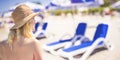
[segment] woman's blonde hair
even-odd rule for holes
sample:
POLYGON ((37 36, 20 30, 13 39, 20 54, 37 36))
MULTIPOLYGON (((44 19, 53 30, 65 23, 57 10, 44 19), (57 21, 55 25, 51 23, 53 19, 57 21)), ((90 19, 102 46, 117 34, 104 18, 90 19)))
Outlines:
POLYGON ((19 36, 23 36, 27 38, 33 38, 34 37, 32 32, 33 24, 32 25, 31 21, 29 21, 21 27, 17 29, 10 30, 10 32, 8 36, 8 43, 12 44, 14 41, 19 39, 19 36))

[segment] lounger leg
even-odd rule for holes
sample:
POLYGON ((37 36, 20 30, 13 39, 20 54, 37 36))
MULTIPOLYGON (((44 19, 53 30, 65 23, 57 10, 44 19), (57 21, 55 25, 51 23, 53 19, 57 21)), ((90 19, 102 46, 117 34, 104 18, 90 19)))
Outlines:
POLYGON ((69 60, 76 60, 72 57, 68 57, 69 60))
POLYGON ((84 53, 80 59, 81 60, 86 60, 91 53, 93 52, 97 45, 94 45, 92 46, 84 53))
POLYGON ((98 38, 90 48, 84 53, 80 59, 77 60, 86 60, 90 54, 94 51, 99 43, 105 39, 103 38, 98 38))
POLYGON ((112 47, 110 43, 108 42, 110 41, 105 41, 105 46, 108 50, 112 50, 112 47))

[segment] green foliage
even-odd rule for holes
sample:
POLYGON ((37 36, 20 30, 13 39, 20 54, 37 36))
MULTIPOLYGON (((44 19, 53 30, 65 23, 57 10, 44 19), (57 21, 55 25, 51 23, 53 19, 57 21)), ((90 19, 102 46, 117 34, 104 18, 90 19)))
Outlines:
POLYGON ((120 8, 111 8, 111 11, 116 11, 120 12, 120 8))
POLYGON ((35 2, 33 3, 40 4, 41 6, 41 2, 35 2))
POLYGON ((103 7, 99 7, 97 8, 90 8, 88 11, 89 14, 93 13, 91 14, 93 14, 97 12, 102 13, 104 9, 103 7))
POLYGON ((56 15, 61 15, 61 13, 65 13, 66 14, 70 13, 73 14, 77 14, 77 10, 57 10, 53 12, 55 16, 56 15))

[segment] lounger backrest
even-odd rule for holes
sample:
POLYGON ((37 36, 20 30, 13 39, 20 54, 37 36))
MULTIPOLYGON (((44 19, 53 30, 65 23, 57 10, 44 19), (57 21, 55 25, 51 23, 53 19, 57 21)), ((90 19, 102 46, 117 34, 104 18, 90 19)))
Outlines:
POLYGON ((46 30, 48 24, 49 23, 45 22, 42 27, 42 30, 46 30))
POLYGON ((38 21, 35 25, 35 30, 37 30, 37 29, 40 25, 40 23, 38 21))
POLYGON ((107 34, 108 29, 108 25, 106 24, 101 23, 101 24, 98 25, 93 39, 93 43, 97 38, 101 37, 104 37, 105 38, 107 34))
MULTIPOLYGON (((38 21, 35 25, 35 31, 32 33, 35 33, 40 25, 40 23, 38 21)), ((42 27, 42 30, 46 30, 48 24, 49 23, 45 22, 42 27)))
POLYGON ((75 35, 84 35, 86 30, 87 24, 85 23, 79 23, 77 27, 75 35))
POLYGON ((35 33, 40 25, 39 21, 38 23, 37 21, 35 25, 35 30, 32 32, 35 33))

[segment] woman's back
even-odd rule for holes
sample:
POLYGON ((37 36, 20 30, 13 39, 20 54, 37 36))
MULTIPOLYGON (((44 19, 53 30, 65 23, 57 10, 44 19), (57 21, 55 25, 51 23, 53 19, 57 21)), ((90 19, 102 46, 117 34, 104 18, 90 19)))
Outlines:
POLYGON ((33 34, 35 24, 35 20, 34 18, 35 16, 40 14, 40 12, 34 13, 36 12, 33 12, 31 8, 24 4, 20 4, 22 5, 17 6, 13 12, 12 13, 12 19, 13 17, 14 24, 10 29, 10 33, 8 34, 8 38, 7 40, 0 43, 0 60, 41 60, 41 54, 40 50, 41 50, 39 43, 40 44, 36 39, 33 38, 35 38, 33 34))
POLYGON ((0 60, 41 60, 40 53, 40 47, 39 42, 34 39, 24 39, 26 40, 21 40, 17 42, 15 42, 11 45, 8 44, 7 41, 4 41, 0 43, 0 60))

